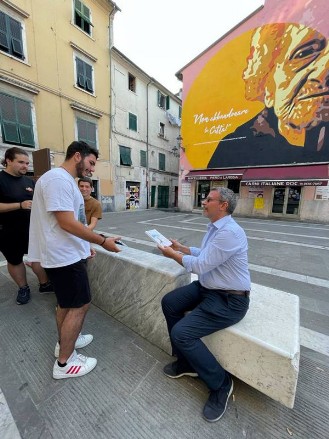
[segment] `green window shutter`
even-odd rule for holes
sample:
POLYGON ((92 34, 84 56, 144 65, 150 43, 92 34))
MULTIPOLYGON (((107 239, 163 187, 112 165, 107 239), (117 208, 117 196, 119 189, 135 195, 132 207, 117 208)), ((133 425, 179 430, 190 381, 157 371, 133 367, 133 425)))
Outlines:
POLYGON ((4 13, 0 11, 0 49, 20 59, 24 59, 23 48, 22 35, 21 24, 19 21, 15 20, 4 13))
POLYGON ((80 0, 75 0, 75 11, 81 15, 82 15, 82 4, 80 0))
POLYGON ((11 46, 12 54, 22 59, 24 58, 23 54, 22 39, 21 24, 17 21, 9 17, 9 23, 11 35, 11 46))
POLYGON ((91 146, 97 148, 97 147, 96 124, 92 122, 84 120, 84 119, 77 118, 78 138, 78 139, 87 143, 91 146))
POLYGON ((6 15, 2 12, 0 12, 0 49, 5 51, 8 52, 9 52, 9 47, 8 36, 6 20, 6 15))
POLYGON ((84 20, 89 24, 91 24, 90 19, 90 11, 88 7, 84 5, 83 6, 82 12, 84 20))
POLYGON ((93 26, 91 22, 90 15, 90 9, 86 6, 79 0, 75 0, 75 24, 83 30, 90 35, 91 31, 90 26, 93 26))
POLYGON ((76 58, 77 79, 77 85, 81 88, 85 89, 85 80, 84 69, 84 65, 83 61, 78 58, 76 58))
POLYGON ((179 117, 178 115, 179 119, 181 119, 182 115, 182 106, 179 106, 179 117))
POLYGON ((16 98, 16 106, 17 114, 18 128, 21 140, 21 145, 31 146, 35 146, 34 139, 31 114, 31 107, 30 103, 16 98))
POLYGON ((137 132, 137 116, 131 113, 129 113, 129 129, 137 132))
POLYGON ((145 167, 147 167, 147 162, 146 151, 140 150, 140 166, 145 167))
POLYGON ((93 69, 91 65, 90 65, 78 58, 76 58, 77 82, 77 86, 91 93, 93 93, 93 69))
POLYGON ((159 170, 165 171, 165 154, 159 153, 159 170))
POLYGON ((132 164, 131 157, 131 149, 127 147, 119 145, 120 151, 120 165, 129 166, 133 165, 132 164))
POLYGON ((15 98, 4 94, 0 94, 0 105, 1 125, 3 137, 3 141, 6 143, 13 143, 19 145, 20 141, 18 127, 16 117, 15 98))
POLYGON ((91 66, 86 63, 84 63, 85 70, 86 86, 86 90, 92 93, 93 91, 92 71, 92 66, 91 66))
POLYGON ((31 105, 29 102, 4 94, 0 94, 0 117, 3 140, 6 143, 11 143, 33 147, 35 146, 31 109, 31 105))
POLYGON ((170 108, 170 97, 168 96, 166 96, 166 110, 169 110, 170 108))

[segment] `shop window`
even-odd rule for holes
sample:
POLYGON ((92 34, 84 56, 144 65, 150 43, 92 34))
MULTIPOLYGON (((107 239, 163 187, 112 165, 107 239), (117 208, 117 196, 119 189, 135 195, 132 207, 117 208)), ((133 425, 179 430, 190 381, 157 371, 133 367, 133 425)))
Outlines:
POLYGON ((88 92, 92 93, 94 92, 93 83, 93 67, 89 64, 81 59, 77 57, 76 58, 76 84, 79 88, 83 89, 88 92))
POLYGON ((137 133, 137 116, 131 113, 129 113, 129 129, 133 131, 136 131, 137 133))
POLYGON ((146 151, 140 150, 140 166, 143 167, 147 167, 147 156, 146 151))
POLYGON ((24 59, 23 45, 22 34, 22 26, 20 22, 14 19, 8 15, 1 11, 0 12, 0 50, 20 59, 24 59))
POLYGON ((239 194, 240 190, 240 180, 228 180, 228 182, 227 187, 233 191, 235 193, 239 194))
POLYGON ((165 154, 161 153, 159 153, 159 170, 165 171, 165 154))
POLYGON ((4 143, 33 147, 35 146, 33 126, 32 118, 31 103, 27 101, 5 94, 0 93, 0 117, 2 141, 4 143))
POLYGON ((130 166, 132 165, 131 154, 131 148, 119 145, 120 151, 120 165, 126 166, 130 166))
POLYGON ((131 75, 133 74, 128 73, 128 89, 133 92, 136 92, 136 80, 135 76, 131 75))
POLYGON ((89 35, 91 35, 91 28, 92 24, 91 19, 90 9, 86 6, 79 0, 75 0, 74 3, 74 22, 76 26, 77 26, 89 35))
POLYGON ((137 183, 127 182, 126 191, 126 209, 129 210, 138 209, 140 205, 140 188, 139 183, 137 183))
POLYGON ((96 123, 91 122, 80 118, 77 118, 77 125, 78 139, 87 143, 95 148, 97 148, 97 127, 96 123))

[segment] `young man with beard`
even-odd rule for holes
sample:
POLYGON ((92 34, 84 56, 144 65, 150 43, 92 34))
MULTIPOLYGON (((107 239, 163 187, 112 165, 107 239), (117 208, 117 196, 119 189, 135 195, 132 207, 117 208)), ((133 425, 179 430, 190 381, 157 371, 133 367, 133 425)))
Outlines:
POLYGON ((53 169, 41 176, 36 185, 31 217, 29 252, 29 260, 39 261, 46 271, 53 284, 58 304, 56 315, 58 331, 58 343, 55 348, 55 356, 59 356, 53 367, 53 378, 58 379, 82 376, 93 370, 97 363, 96 358, 89 358, 77 353, 75 349, 83 347, 90 343, 94 337, 79 335, 88 309, 91 301, 91 297, 86 266, 86 260, 90 255, 90 243, 98 244, 108 251, 120 252, 115 243, 121 237, 107 238, 95 233, 85 226, 86 222, 83 198, 77 186, 75 179, 91 175, 94 171, 99 152, 83 141, 73 141, 67 149, 65 160, 59 168, 53 169))
POLYGON ((249 306, 250 278, 247 255, 248 245, 245 233, 231 216, 237 204, 236 195, 229 189, 220 187, 210 191, 209 195, 203 202, 204 214, 210 221, 207 231, 200 248, 188 247, 172 239, 172 246, 168 247, 158 246, 164 256, 171 258, 183 266, 188 271, 198 275, 200 279, 186 286, 180 287, 165 295, 162 300, 162 308, 167 324, 173 351, 178 360, 163 367, 164 374, 170 378, 179 378, 185 375, 201 378, 211 391, 203 410, 203 417, 210 422, 218 421, 225 412, 229 398, 233 390, 233 381, 230 375, 219 363, 203 342, 202 337, 235 324, 245 316, 249 306))
MULTIPOLYGON (((28 250, 30 216, 35 184, 33 180, 26 176, 29 164, 29 157, 26 151, 17 147, 7 148, 2 164, 5 168, 0 174, 0 250, 7 261, 7 268, 10 275, 17 285, 19 289, 17 294, 16 303, 19 305, 27 304, 30 299, 30 289, 27 282, 26 269, 23 259, 28 250)), ((53 292, 53 289, 44 270, 39 263, 32 263, 31 266, 39 281, 39 293, 53 292)))

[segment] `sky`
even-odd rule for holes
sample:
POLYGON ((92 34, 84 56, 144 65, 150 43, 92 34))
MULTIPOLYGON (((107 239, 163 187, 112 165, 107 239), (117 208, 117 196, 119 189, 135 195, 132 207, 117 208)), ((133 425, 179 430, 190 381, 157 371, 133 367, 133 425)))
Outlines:
POLYGON ((182 86, 181 82, 176 78, 175 73, 191 61, 228 31, 250 14, 258 7, 264 4, 264 0, 141 0, 113 0, 121 10, 115 14, 114 23, 114 46, 147 74, 155 79, 173 93, 177 93, 182 86))

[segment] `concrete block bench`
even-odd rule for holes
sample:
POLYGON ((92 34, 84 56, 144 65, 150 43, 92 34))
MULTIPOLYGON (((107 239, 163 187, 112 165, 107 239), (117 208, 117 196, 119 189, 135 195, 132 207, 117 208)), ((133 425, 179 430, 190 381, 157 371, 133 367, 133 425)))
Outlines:
MULTIPOLYGON (((205 337, 204 341, 214 355, 229 372, 251 386, 288 407, 293 408, 298 376, 300 351, 299 338, 299 297, 294 295, 262 286, 253 284, 249 312, 243 320, 234 326, 205 337)), ((93 300, 94 304, 158 347, 171 354, 171 349, 165 321, 161 309, 160 303, 163 295, 177 287, 190 283, 191 276, 177 263, 160 255, 152 254, 126 247, 119 254, 109 253, 97 246, 97 256, 88 262, 88 268, 93 300)), ((197 277, 192 274, 192 281, 197 277)))
POLYGON ((299 297, 295 295, 252 283, 251 299, 249 311, 243 320, 229 328, 219 331, 204 338, 205 343, 225 369, 246 383, 289 408, 293 408, 294 404, 299 368, 300 349, 299 336, 299 297))

